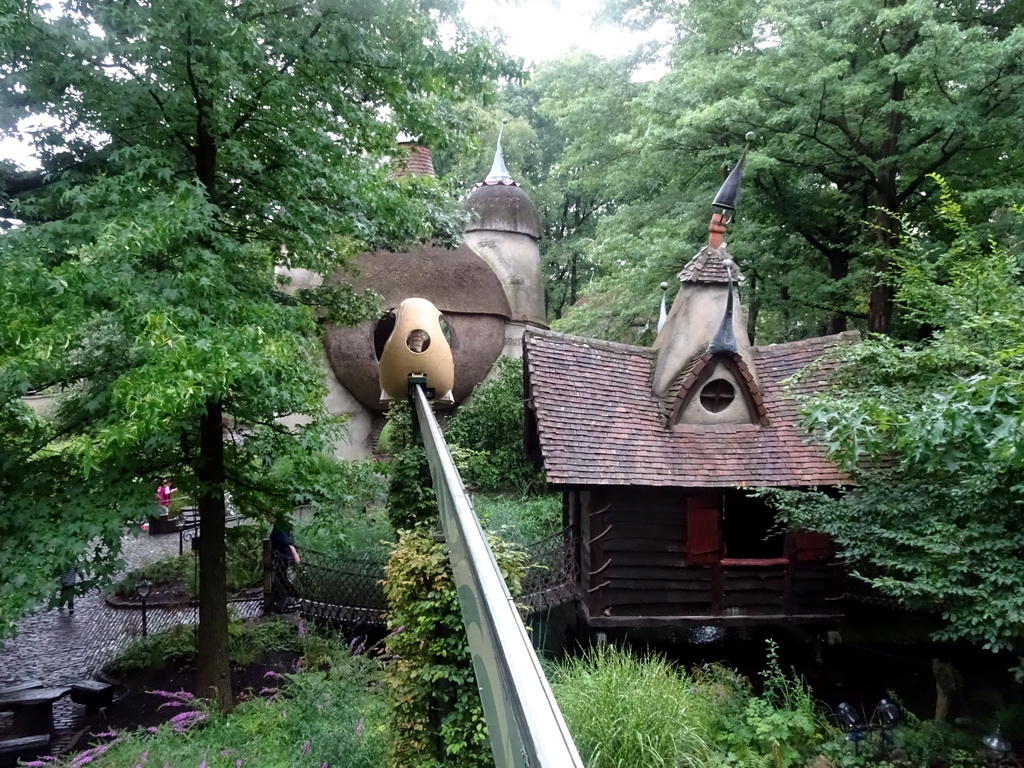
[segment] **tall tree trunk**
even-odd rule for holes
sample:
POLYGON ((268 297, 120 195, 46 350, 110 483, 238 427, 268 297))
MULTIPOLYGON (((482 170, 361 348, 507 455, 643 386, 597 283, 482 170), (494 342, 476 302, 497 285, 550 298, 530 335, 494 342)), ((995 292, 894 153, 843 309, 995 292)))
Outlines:
MULTIPOLYGON (((874 266, 877 277, 869 299, 869 331, 888 335, 891 330, 893 306, 893 288, 886 279, 892 271, 892 254, 898 245, 900 221, 898 217, 899 200, 897 192, 897 170, 894 158, 898 151, 903 122, 903 113, 900 103, 904 100, 906 87, 897 74, 891 82, 889 96, 891 104, 887 120, 886 137, 880 149, 881 164, 875 178, 876 204, 875 211, 876 253, 874 266)), ((903 0, 897 0, 897 5, 903 4, 903 0)))
MULTIPOLYGON (((892 270, 892 255, 898 244, 899 237, 897 231, 898 221, 892 214, 890 209, 881 204, 881 199, 875 215, 876 237, 876 254, 874 262, 875 277, 876 282, 871 291, 869 302, 868 328, 871 332, 889 335, 891 330, 893 306, 893 286, 886 281, 892 270)), ((889 203, 895 204, 894 196, 889 203)))
MULTIPOLYGON (((833 249, 827 255, 829 261, 830 281, 835 284, 847 277, 849 270, 849 263, 850 257, 848 252, 840 249, 833 249)), ((837 334, 847 330, 847 318, 844 312, 832 312, 829 317, 827 334, 837 334)))
POLYGON ((222 712, 228 712, 233 708, 228 651, 228 622, 225 536, 224 457, 221 403, 210 400, 200 423, 199 461, 196 470, 200 489, 198 504, 200 525, 199 556, 199 631, 196 682, 197 696, 211 699, 222 712))

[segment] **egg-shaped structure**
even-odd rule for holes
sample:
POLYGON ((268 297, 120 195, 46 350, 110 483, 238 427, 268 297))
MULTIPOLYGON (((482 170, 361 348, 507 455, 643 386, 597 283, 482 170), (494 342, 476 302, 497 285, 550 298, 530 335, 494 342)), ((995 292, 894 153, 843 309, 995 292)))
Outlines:
POLYGON ((423 246, 404 253, 380 252, 363 254, 354 261, 353 269, 337 272, 330 280, 348 283, 359 289, 372 289, 384 297, 382 317, 353 327, 330 325, 325 330, 325 351, 332 370, 339 383, 366 409, 378 413, 386 411, 387 404, 381 402, 378 363, 394 320, 391 313, 407 298, 418 297, 428 300, 444 315, 451 338, 449 342, 456 372, 452 395, 455 404, 462 402, 490 370, 505 345, 506 325, 511 317, 510 307, 499 279, 484 261, 468 247, 463 245, 453 250, 435 246, 423 246))

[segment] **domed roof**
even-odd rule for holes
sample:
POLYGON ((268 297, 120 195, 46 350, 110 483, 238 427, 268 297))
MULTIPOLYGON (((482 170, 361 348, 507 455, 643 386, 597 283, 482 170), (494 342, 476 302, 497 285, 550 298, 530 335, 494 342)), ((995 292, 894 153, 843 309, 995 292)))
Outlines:
POLYGON ((471 217, 465 228, 466 232, 482 230, 510 232, 524 234, 539 240, 541 236, 541 226, 538 211, 526 193, 510 176, 504 162, 501 141, 501 132, 499 132, 495 156, 490 172, 483 182, 477 184, 467 200, 467 208, 471 217))
POLYGON ((402 300, 413 296, 429 300, 442 312, 480 313, 498 315, 505 319, 511 318, 512 313, 500 281, 485 261, 467 246, 460 244, 456 249, 448 249, 434 245, 422 245, 405 252, 382 251, 362 254, 354 260, 352 271, 338 270, 331 278, 331 282, 345 282, 357 289, 372 289, 385 298, 381 308, 389 309, 399 304, 402 300))
POLYGON ((518 184, 489 184, 485 182, 476 186, 468 198, 467 208, 471 215, 465 227, 466 232, 485 230, 517 233, 524 234, 539 240, 541 236, 541 226, 538 211, 526 192, 518 184))

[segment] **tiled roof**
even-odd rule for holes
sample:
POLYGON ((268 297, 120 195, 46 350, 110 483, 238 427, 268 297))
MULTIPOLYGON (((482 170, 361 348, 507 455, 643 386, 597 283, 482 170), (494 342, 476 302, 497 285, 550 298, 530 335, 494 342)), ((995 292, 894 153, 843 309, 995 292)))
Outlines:
MULTIPOLYGON (((706 245, 687 263, 678 275, 680 282, 692 282, 722 284, 728 284, 730 277, 729 271, 724 264, 724 260, 731 259, 725 247, 715 248, 706 245)), ((743 278, 738 268, 733 268, 732 278, 734 282, 742 282, 743 278)))
MULTIPOLYGON (((782 382, 820 357, 832 346, 857 340, 855 332, 753 349, 768 426, 750 424, 684 425, 666 428, 659 401, 650 392, 651 371, 657 354, 655 350, 530 329, 523 338, 529 397, 535 410, 539 442, 548 480, 552 485, 594 485, 704 487, 768 486, 787 487, 846 484, 849 478, 824 456, 822 448, 808 444, 799 426, 795 403, 783 390, 782 382)), ((798 381, 792 390, 799 395, 813 392, 823 385, 826 368, 798 381)))
POLYGON ((393 178, 409 176, 434 176, 435 172, 429 148, 411 143, 401 143, 400 146, 409 152, 401 164, 399 169, 392 174, 393 178))

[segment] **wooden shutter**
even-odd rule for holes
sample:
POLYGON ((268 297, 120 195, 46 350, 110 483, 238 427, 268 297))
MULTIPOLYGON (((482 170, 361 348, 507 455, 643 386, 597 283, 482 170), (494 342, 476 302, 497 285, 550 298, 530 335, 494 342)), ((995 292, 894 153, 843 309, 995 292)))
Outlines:
POLYGON ((794 554, 797 562, 807 562, 829 560, 833 555, 831 538, 826 534, 808 531, 799 531, 794 534, 794 554))
POLYGON ((686 501, 687 523, 686 555, 688 565, 703 565, 716 563, 720 560, 722 551, 720 495, 689 496, 686 501))

